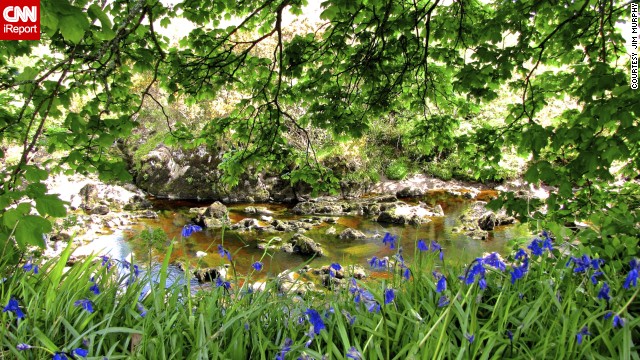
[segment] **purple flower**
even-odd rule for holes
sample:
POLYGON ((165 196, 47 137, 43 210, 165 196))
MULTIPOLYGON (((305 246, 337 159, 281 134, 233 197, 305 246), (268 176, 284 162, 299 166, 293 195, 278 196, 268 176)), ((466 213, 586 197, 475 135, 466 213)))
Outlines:
POLYGON ((109 270, 111 266, 111 262, 109 257, 105 255, 103 255, 99 257, 103 260, 102 261, 101 265, 107 267, 107 270, 109 270))
POLYGON ((596 271, 591 275, 590 279, 594 286, 595 285, 598 283, 597 277, 603 275, 603 272, 601 271, 596 271))
POLYGON ((605 320, 607 320, 613 316, 613 312, 609 311, 606 314, 605 312, 604 319, 605 320))
POLYGON ((88 354, 88 350, 80 348, 79 348, 72 350, 72 355, 82 357, 86 357, 88 354))
POLYGON ((442 262, 443 260, 443 251, 441 245, 436 242, 437 241, 432 240, 431 242, 430 249, 433 252, 439 252, 439 258, 442 262))
POLYGON ((397 239, 398 238, 394 236, 387 232, 382 240, 384 245, 390 244, 390 249, 395 249, 397 239))
POLYGON ((334 270, 338 271, 342 270, 342 266, 338 263, 332 263, 330 266, 330 268, 334 269, 334 270))
POLYGON ((259 272, 263 269, 263 263, 259 261, 257 261, 252 264, 253 269, 254 269, 259 272))
POLYGON ((90 300, 86 299, 82 299, 74 302, 74 306, 78 307, 79 306, 81 307, 90 313, 94 313, 93 304, 90 300))
POLYGON ((436 292, 439 293, 440 293, 446 290, 447 285, 445 276, 441 274, 439 274, 439 275, 436 288, 436 292))
POLYGON ((352 316, 349 312, 343 309, 342 312, 342 313, 346 318, 351 326, 355 323, 356 317, 357 316, 352 316))
POLYGON ((23 343, 19 343, 16 347, 16 349, 20 351, 24 351, 30 349, 31 347, 30 345, 23 343))
POLYGON ((613 318, 613 323, 612 321, 613 328, 615 328, 619 326, 622 327, 624 327, 626 323, 626 319, 620 317, 616 314, 613 318))
POLYGON ((403 272, 403 276, 405 280, 409 280, 410 278, 411 272, 410 274, 410 269, 407 267, 406 267, 403 272))
POLYGON ((450 302, 447 296, 443 295, 439 298, 437 307, 442 307, 447 306, 450 302))
POLYGON ((356 348, 352 346, 347 352, 346 354, 346 358, 357 360, 361 360, 363 359, 362 355, 356 348))
POLYGON ((467 334, 469 333, 465 334, 465 338, 468 340, 470 344, 474 342, 475 336, 472 334, 467 334))
POLYGON ((137 303, 136 307, 141 317, 145 317, 147 313, 147 311, 142 304, 138 303, 137 303))
POLYGON ((605 282, 604 282, 598 294, 597 298, 599 299, 603 299, 607 301, 611 300, 610 299, 609 293, 610 289, 607 283, 605 282))
POLYGON ((185 224, 182 230, 182 237, 187 237, 191 236, 192 233, 202 231, 202 229, 200 226, 192 224, 187 224, 186 226, 185 224))
POLYGON ((506 333, 506 335, 510 341, 511 342, 513 342, 513 333, 509 330, 507 330, 506 333))
POLYGON ((23 270, 26 272, 33 271, 34 274, 38 274, 39 270, 38 271, 38 266, 33 264, 31 261, 31 260, 27 261, 23 266, 23 270))
POLYGON ((387 290, 386 288, 384 295, 385 295, 385 299, 384 301, 385 305, 390 303, 393 302, 393 301, 395 297, 395 292, 393 289, 389 288, 387 290))
POLYGON ((227 257, 230 262, 231 260, 231 255, 229 251, 225 249, 224 248, 220 243, 218 246, 218 252, 219 254, 222 258, 227 257))
POLYGON ((92 286, 91 286, 89 290, 93 292, 95 295, 99 295, 100 293, 100 291, 98 285, 95 283, 94 282, 92 286))
POLYGON ((589 327, 585 326, 577 333, 577 343, 580 344, 581 344, 584 336, 591 336, 591 334, 588 330, 588 328, 589 327))
POLYGON ((230 282, 226 281, 223 281, 219 275, 216 279, 216 287, 222 287, 226 290, 229 290, 230 288, 230 282))
POLYGON ((310 308, 305 311, 305 313, 308 317, 309 323, 312 325, 313 331, 316 335, 319 334, 321 330, 326 328, 324 323, 321 317, 317 311, 313 309, 310 308))
POLYGON ((501 259, 499 254, 495 252, 492 253, 482 258, 482 263, 493 267, 501 271, 505 271, 506 269, 506 265, 501 259))
POLYGON ((18 301, 14 298, 12 296, 9 300, 8 304, 3 308, 3 312, 13 312, 19 320, 20 319, 25 317, 24 313, 20 309, 18 301))
POLYGON ((623 285, 624 288, 627 289, 631 286, 636 287, 637 285, 638 277, 640 269, 640 261, 639 261, 635 258, 630 261, 630 265, 631 269, 627 276, 623 285))
POLYGON ((424 240, 418 240, 417 245, 418 250, 422 252, 428 251, 429 249, 427 245, 424 240))
POLYGON ((283 360, 285 359, 285 355, 291 350, 291 346, 293 343, 293 342, 290 338, 286 338, 284 343, 281 349, 279 354, 276 356, 276 360, 283 360))
POLYGON ((57 352, 53 354, 52 360, 68 360, 67 355, 66 357, 65 353, 59 352, 57 352))

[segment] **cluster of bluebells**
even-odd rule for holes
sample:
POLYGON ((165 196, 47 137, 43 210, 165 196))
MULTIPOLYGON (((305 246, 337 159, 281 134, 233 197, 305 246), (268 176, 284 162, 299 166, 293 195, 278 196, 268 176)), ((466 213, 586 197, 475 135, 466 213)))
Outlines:
POLYGON ((181 235, 186 238, 187 237, 191 236, 194 232, 197 232, 202 231, 202 227, 199 226, 194 224, 186 224, 188 225, 184 225, 181 235))
POLYGON ((527 248, 531 251, 532 255, 537 256, 542 256, 546 248, 549 252, 553 251, 553 244, 551 239, 549 235, 546 231, 543 231, 542 235, 544 239, 535 238, 530 244, 527 248))
POLYGON ((432 240, 430 244, 431 245, 427 245, 424 240, 418 240, 417 245, 418 250, 422 252, 430 251, 435 253, 436 252, 440 253, 439 254, 439 258, 442 262, 443 260, 444 254, 441 245, 436 242, 436 241, 432 240))
POLYGON ((25 263, 22 268, 26 272, 33 272, 33 274, 37 274, 39 273, 39 269, 37 265, 33 264, 31 259, 25 263))
POLYGON ((382 241, 384 245, 387 245, 387 243, 390 247, 390 249, 395 249, 397 245, 397 236, 394 236, 387 232, 384 236, 382 241))
POLYGON ((469 269, 468 269, 467 273, 463 278, 466 284, 470 285, 477 281, 480 288, 484 290, 487 285, 485 276, 486 272, 485 266, 490 266, 494 268, 504 272, 506 269, 506 265, 501 259, 499 254, 494 252, 484 257, 480 258, 476 258, 469 269))
POLYGON ((4 307, 2 311, 5 312, 10 312, 14 313, 17 318, 21 319, 25 317, 25 315, 20 308, 18 300, 13 297, 12 296, 9 300, 8 304, 4 307))
POLYGON ((351 281, 351 285, 349 289, 350 293, 355 295, 354 298, 354 302, 357 304, 364 304, 369 312, 379 312, 380 308, 380 304, 376 301, 373 295, 368 290, 358 287, 356 281, 352 277, 351 281))
POLYGON ((594 285, 597 284, 597 277, 603 274, 601 268, 604 263, 604 259, 592 259, 586 254, 578 258, 571 256, 565 266, 566 267, 573 265, 573 272, 587 274, 591 273, 590 278, 591 281, 594 285))
POLYGON ((529 257, 527 253, 522 249, 518 249, 515 255, 515 262, 512 266, 511 275, 511 283, 513 284, 519 279, 523 278, 528 271, 529 267, 529 257))
POLYGON ((388 269, 390 265, 388 257, 379 258, 375 256, 373 256, 368 262, 370 263, 369 264, 373 269, 386 270, 388 269))

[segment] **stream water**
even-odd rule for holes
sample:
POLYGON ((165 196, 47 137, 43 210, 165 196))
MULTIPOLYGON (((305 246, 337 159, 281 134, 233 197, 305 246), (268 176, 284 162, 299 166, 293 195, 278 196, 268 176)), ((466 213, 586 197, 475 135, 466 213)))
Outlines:
MULTIPOLYGON (((526 226, 516 225, 498 227, 489 233, 487 241, 474 240, 463 234, 452 232, 453 227, 460 226, 459 215, 474 202, 451 196, 443 192, 432 192, 418 199, 403 199, 409 203, 422 201, 430 205, 440 204, 446 216, 433 218, 431 222, 416 227, 381 224, 361 216, 340 217, 335 224, 321 224, 304 234, 322 245, 326 256, 314 258, 272 250, 265 252, 256 245, 277 235, 285 241, 294 233, 261 234, 255 231, 240 232, 216 229, 206 229, 187 238, 181 238, 182 227, 190 222, 192 214, 188 213, 189 208, 207 206, 211 204, 185 201, 156 200, 153 205, 160 215, 158 220, 144 220, 143 224, 123 234, 137 259, 146 261, 150 247, 134 235, 145 227, 160 228, 175 242, 171 260, 178 262, 189 261, 191 266, 210 267, 223 265, 229 261, 217 253, 217 244, 221 244, 232 253, 237 273, 241 276, 250 272, 253 262, 260 260, 265 264, 260 276, 273 276, 287 269, 294 269, 307 263, 313 268, 337 262, 343 265, 358 264, 367 267, 367 259, 374 257, 392 256, 395 252, 382 244, 382 236, 387 232, 398 236, 405 260, 411 263, 417 239, 434 240, 442 245, 447 263, 467 263, 486 252, 507 253, 510 249, 509 240, 530 237, 526 226), (335 235, 327 235, 326 231, 332 225, 338 234, 347 227, 360 230, 368 237, 363 240, 342 241, 335 235), (196 258, 198 251, 207 253, 205 257, 196 258)), ((243 211, 246 206, 261 206, 273 211, 273 218, 285 220, 306 218, 291 213, 288 205, 268 204, 234 204, 229 206, 230 222, 234 223, 248 217, 259 219, 259 215, 246 215, 243 211)), ((154 253, 162 259, 163 252, 154 253)))

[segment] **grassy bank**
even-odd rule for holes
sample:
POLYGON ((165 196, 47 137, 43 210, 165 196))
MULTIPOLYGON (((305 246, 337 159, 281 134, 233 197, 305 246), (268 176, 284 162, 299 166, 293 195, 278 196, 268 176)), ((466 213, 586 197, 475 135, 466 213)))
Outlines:
MULTIPOLYGON (((262 268, 256 263, 251 273, 215 282, 210 289, 196 292, 185 284, 165 287, 167 263, 163 263, 163 270, 151 277, 139 273, 137 266, 105 258, 91 259, 65 269, 70 248, 58 258, 43 262, 29 261, 20 266, 3 269, 0 297, 3 305, 1 347, 3 357, 21 359, 72 358, 107 359, 321 359, 377 359, 604 358, 637 359, 640 322, 637 279, 639 264, 634 260, 629 268, 615 269, 601 259, 591 259, 578 253, 563 256, 551 238, 534 239, 527 249, 519 249, 506 259, 490 254, 464 267, 447 266, 447 250, 430 241, 406 242, 386 235, 385 244, 398 250, 393 260, 372 259, 368 265, 387 269, 390 276, 386 280, 357 281, 350 278, 348 267, 333 263, 331 276, 344 277, 325 292, 300 295, 278 292, 276 280, 268 281, 263 291, 252 291, 248 285, 262 268), (415 263, 404 263, 401 251, 416 251, 415 263)), ((233 257, 220 245, 220 254, 233 264, 233 257)))

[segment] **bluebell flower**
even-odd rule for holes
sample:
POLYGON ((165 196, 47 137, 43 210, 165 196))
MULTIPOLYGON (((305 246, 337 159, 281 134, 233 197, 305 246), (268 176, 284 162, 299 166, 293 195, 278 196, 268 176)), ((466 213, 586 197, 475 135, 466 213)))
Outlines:
POLYGON ((506 333, 506 335, 510 341, 511 342, 513 342, 513 333, 509 330, 507 330, 506 333))
POLYGON ((200 226, 193 224, 187 224, 186 226, 185 224, 182 230, 182 237, 188 237, 192 235, 192 233, 202 231, 202 229, 200 226))
POLYGON ((93 304, 90 300, 86 299, 82 299, 74 302, 74 306, 78 307, 79 306, 81 307, 90 313, 94 313, 93 304))
POLYGON ((439 298, 437 307, 442 307, 447 306, 450 302, 447 296, 443 295, 439 298))
POLYGON ((253 269, 259 272, 260 271, 263 269, 263 263, 259 261, 257 261, 252 264, 253 269))
POLYGON ((438 293, 440 293, 446 290, 447 285, 446 281, 446 277, 444 275, 440 275, 440 276, 437 282, 436 291, 438 293))
POLYGON ((218 252, 219 254, 222 258, 227 257, 230 262, 231 260, 231 255, 229 251, 225 249, 224 248, 220 243, 218 246, 218 252))
POLYGON ((501 259, 499 254, 495 252, 492 253, 482 258, 482 263, 493 267, 501 271, 505 271, 506 269, 506 265, 501 259))
POLYGON ((88 354, 88 350, 80 348, 77 348, 72 351, 72 355, 82 357, 86 357, 88 354))
POLYGON ((626 290, 627 289, 631 286, 636 287, 637 285, 638 277, 640 269, 640 261, 639 261, 635 258, 630 261, 630 266, 631 268, 624 282, 623 286, 626 290))
POLYGON ((326 328, 324 323, 321 317, 317 311, 313 309, 310 308, 305 311, 305 313, 308 317, 309 322, 312 326, 313 327, 313 331, 316 335, 320 333, 321 330, 326 328))
POLYGON ((623 318, 616 314, 617 315, 614 315, 612 324, 614 329, 615 328, 619 326, 622 327, 624 327, 626 323, 626 319, 623 318))
POLYGON ((585 326, 577 333, 577 343, 580 344, 582 343, 584 335, 585 336, 591 336, 591 334, 588 330, 588 328, 589 327, 585 326))
POLYGON ((99 295, 100 293, 100 291, 97 283, 93 283, 93 285, 88 289, 96 295, 99 295))
POLYGON ((395 249, 397 239, 398 238, 394 236, 387 232, 382 240, 384 245, 390 244, 390 249, 395 249))
POLYGON ((598 283, 597 277, 603 275, 603 272, 601 271, 596 271, 591 275, 590 279, 594 286, 595 285, 598 283))
POLYGON ((378 258, 375 256, 373 256, 368 262, 371 267, 375 267, 378 261, 378 258))
POLYGON ((134 264, 132 266, 133 270, 133 274, 135 278, 139 277, 140 273, 140 270, 138 265, 134 264))
POLYGON ((614 313, 610 311, 609 310, 606 314, 605 312, 604 319, 605 320, 607 320, 612 317, 614 313))
POLYGON ((465 337, 469 342, 470 344, 473 343, 473 342, 475 338, 476 337, 472 334, 467 333, 466 335, 465 333, 465 337))
POLYGON ((376 313, 380 311, 380 304, 375 301, 368 301, 370 302, 365 302, 366 308, 367 306, 367 311, 373 313, 375 312, 376 313))
POLYGON ((137 303, 136 307, 141 317, 145 317, 147 313, 147 311, 142 304, 138 303, 137 303))
POLYGON ((511 284, 514 284, 516 280, 521 279, 524 275, 525 274, 520 267, 514 267, 510 273, 511 275, 511 284))
POLYGON ((536 238, 526 247, 531 250, 531 253, 535 256, 543 256, 542 240, 536 238))
POLYGON ((346 318, 348 321, 349 325, 351 325, 351 326, 355 323, 356 317, 357 316, 352 316, 349 312, 343 309, 342 312, 342 313, 346 318))
POLYGON ((605 282, 604 282, 597 296, 598 299, 603 299, 607 301, 611 300, 610 299, 609 293, 610 289, 607 283, 605 282))
POLYGON ((482 258, 477 258, 474 263, 469 270, 465 279, 465 284, 469 285, 473 284, 475 282, 476 278, 481 279, 485 278, 485 269, 482 262, 482 258))
POLYGON ((226 281, 223 281, 219 275, 216 279, 216 287, 222 287, 227 290, 231 289, 230 288, 230 282, 226 281))
POLYGON ((330 266, 330 268, 334 269, 334 270, 338 271, 342 270, 342 266, 338 263, 332 263, 330 266))
POLYGON ((351 359, 358 360, 362 360, 363 358, 362 354, 354 347, 352 346, 347 352, 346 354, 346 358, 351 359))
POLYGON ((23 343, 19 343, 16 347, 17 350, 22 351, 28 350, 31 349, 31 346, 27 344, 23 343))
POLYGON ((284 360, 287 353, 290 352, 293 342, 290 338, 286 338, 284 343, 281 349, 279 354, 276 356, 276 360, 284 360))
POLYGON ((428 251, 429 249, 427 245, 424 240, 418 240, 417 245, 418 250, 422 252, 428 251))
POLYGON ((410 274, 410 269, 407 267, 406 266, 403 272, 403 277, 405 280, 409 280, 410 278, 411 272, 410 274))
POLYGON ((68 359, 65 353, 59 352, 57 352, 53 354, 52 360, 68 360, 68 359))
POLYGON ((102 266, 106 266, 108 271, 111 267, 111 261, 109 257, 105 255, 103 255, 99 257, 102 259, 102 263, 101 264, 102 266))
POLYGON ((19 320, 20 319, 25 317, 25 316, 23 312, 21 310, 19 306, 19 302, 14 298, 12 296, 9 300, 8 304, 3 308, 3 312, 13 312, 19 320))
POLYGON ((31 261, 31 260, 27 261, 23 266, 24 267, 22 267, 25 272, 33 271, 34 274, 38 274, 39 273, 38 266, 33 264, 31 261))
POLYGON ((391 288, 387 288, 384 293, 385 299, 384 301, 385 305, 390 303, 393 302, 393 301, 395 297, 395 291, 391 288))
POLYGON ((528 254, 521 248, 519 248, 516 253, 515 255, 515 259, 518 260, 526 259, 528 258, 528 254))
POLYGON ((432 252, 439 252, 439 257, 440 261, 443 261, 443 250, 440 244, 439 245, 436 241, 432 240, 430 246, 431 253, 432 252))

